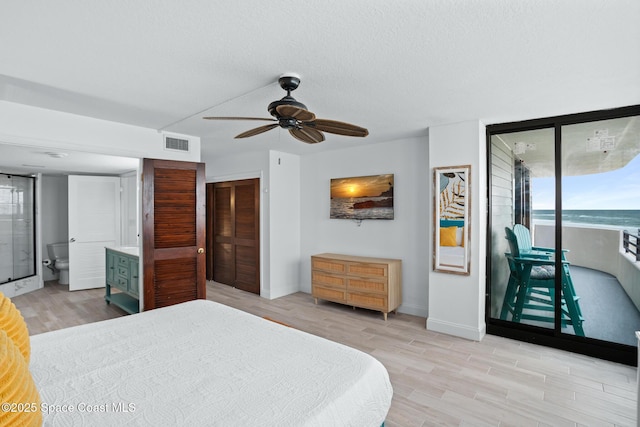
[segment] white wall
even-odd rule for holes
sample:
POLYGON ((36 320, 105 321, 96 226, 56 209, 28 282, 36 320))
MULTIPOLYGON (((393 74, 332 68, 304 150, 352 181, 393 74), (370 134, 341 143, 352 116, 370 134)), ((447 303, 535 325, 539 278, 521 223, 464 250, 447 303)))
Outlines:
MULTIPOLYGON (((485 127, 478 120, 458 123, 429 128, 429 168, 464 165, 471 165, 471 209, 470 213, 471 235, 470 255, 471 259, 471 275, 458 275, 434 272, 431 258, 429 258, 429 316, 426 323, 428 329, 479 341, 485 335, 486 329, 485 319, 486 261, 486 214, 487 210, 486 149, 485 127)), ((433 176, 429 173, 429 205, 433 206, 433 176)), ((433 221, 429 220, 429 236, 433 234, 433 221)), ((432 239, 428 239, 429 243, 429 253, 432 253, 432 239)))
POLYGON ((71 150, 137 158, 153 158, 188 161, 200 161, 200 137, 177 135, 190 140, 190 152, 169 151, 164 149, 163 134, 152 129, 112 122, 8 102, 0 100, 0 142, 28 146, 71 150))
POLYGON ((302 156, 301 161, 301 264, 300 291, 311 293, 310 255, 327 252, 366 256, 402 259, 402 304, 398 311, 426 317, 427 313, 428 273, 429 258, 428 245, 428 223, 431 217, 428 210, 428 147, 426 138, 416 138, 362 147, 323 152, 302 156), (330 179, 334 178, 381 174, 394 173, 394 220, 364 220, 359 227, 353 220, 329 219, 330 201, 330 179))
MULTIPOLYGON (((619 251, 622 245, 622 231, 618 229, 607 229, 603 227, 595 227, 571 225, 564 225, 562 229, 562 247, 570 250, 564 254, 566 259, 573 265, 581 266, 609 273, 614 276, 618 276, 619 251)), ((555 247, 555 225, 536 224, 533 233, 533 245, 551 248, 555 247)))
POLYGON ((617 278, 623 288, 634 303, 636 307, 640 310, 640 262, 636 261, 634 255, 625 253, 623 249, 619 249, 618 260, 619 261, 617 278))
POLYGON ((299 288, 300 266, 300 259, 301 187, 300 181, 301 163, 299 156, 282 152, 270 151, 270 164, 268 193, 270 210, 269 214, 270 222, 269 227, 270 243, 269 247, 270 259, 270 285, 263 296, 270 298, 275 298, 297 292, 299 288))

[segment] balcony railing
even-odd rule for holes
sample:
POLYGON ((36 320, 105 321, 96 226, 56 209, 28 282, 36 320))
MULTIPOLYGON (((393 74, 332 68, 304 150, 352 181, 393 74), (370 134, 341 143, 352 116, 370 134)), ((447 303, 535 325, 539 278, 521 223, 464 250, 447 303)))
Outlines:
POLYGON ((638 234, 631 234, 626 230, 623 231, 623 247, 626 253, 630 253, 635 256, 635 261, 640 261, 640 229, 638 229, 638 234))

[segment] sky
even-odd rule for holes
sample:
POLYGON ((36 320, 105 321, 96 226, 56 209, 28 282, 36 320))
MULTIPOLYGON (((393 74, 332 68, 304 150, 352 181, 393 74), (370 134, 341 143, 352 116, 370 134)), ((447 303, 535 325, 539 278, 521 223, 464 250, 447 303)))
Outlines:
MULTIPOLYGON (((625 167, 604 173, 567 177, 563 177, 562 188, 563 193, 562 204, 563 210, 580 210, 601 209, 620 210, 618 209, 640 210, 640 154, 633 158, 625 167)), ((554 209, 555 193, 554 186, 555 178, 533 178, 532 183, 532 205, 533 210, 544 209, 554 209)))
POLYGON ((389 190, 390 184, 393 185, 394 179, 393 174, 378 175, 348 178, 331 179, 331 198, 345 198, 371 196, 378 196, 383 192, 389 190))

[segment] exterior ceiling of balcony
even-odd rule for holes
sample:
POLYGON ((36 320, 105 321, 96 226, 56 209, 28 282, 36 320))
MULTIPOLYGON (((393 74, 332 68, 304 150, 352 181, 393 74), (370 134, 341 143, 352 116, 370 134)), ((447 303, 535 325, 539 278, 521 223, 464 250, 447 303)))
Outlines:
MULTIPOLYGON (((623 168, 640 153, 640 116, 620 118, 562 126, 562 171, 564 176, 574 176, 601 173, 623 168)), ((530 170, 533 177, 554 177, 554 128, 542 129, 494 135, 496 139, 503 142, 514 154, 515 158, 522 160, 530 170)))

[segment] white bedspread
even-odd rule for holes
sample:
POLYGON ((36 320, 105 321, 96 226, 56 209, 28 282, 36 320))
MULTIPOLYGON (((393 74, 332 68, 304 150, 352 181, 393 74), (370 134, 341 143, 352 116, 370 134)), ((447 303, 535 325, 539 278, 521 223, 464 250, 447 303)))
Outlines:
POLYGON ((460 267, 465 265, 465 248, 461 246, 440 246, 439 248, 440 252, 439 253, 440 265, 452 266, 456 266, 460 267))
POLYGON ((380 426, 386 417, 393 393, 386 369, 374 358, 362 352, 246 313, 208 300, 198 300, 143 313, 32 336, 31 371, 41 395, 45 426, 122 426, 126 425, 175 426, 217 425, 228 426, 380 426))

